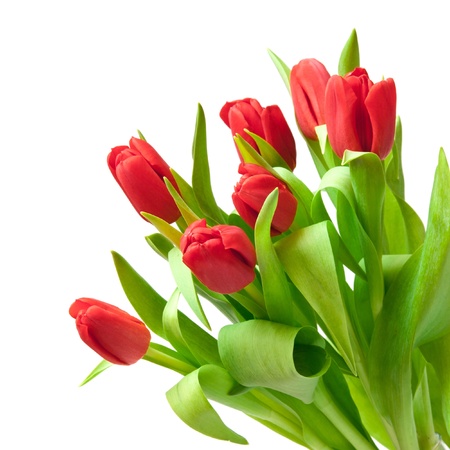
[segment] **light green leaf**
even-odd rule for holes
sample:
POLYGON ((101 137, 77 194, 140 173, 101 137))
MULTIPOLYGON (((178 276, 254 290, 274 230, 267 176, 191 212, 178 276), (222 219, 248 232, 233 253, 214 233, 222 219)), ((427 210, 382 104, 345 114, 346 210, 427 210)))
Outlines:
POLYGON ((104 360, 103 360, 96 366, 88 376, 84 379, 80 385, 81 386, 85 385, 86 384, 97 376, 104 371, 113 365, 113 364, 108 361, 104 360))
POLYGON ((287 65, 274 53, 269 49, 268 50, 269 56, 270 56, 276 67, 280 75, 283 80, 285 85, 288 90, 289 94, 291 93, 290 84, 290 73, 291 71, 287 65))
POLYGON ((391 152, 385 160, 386 172, 386 180, 393 193, 398 197, 402 199, 405 199, 404 175, 403 173, 401 153, 402 147, 402 126, 400 117, 397 117, 394 141, 393 147, 391 152))
POLYGON ((145 237, 147 242, 154 251, 167 260, 169 251, 174 247, 173 243, 163 235, 160 233, 155 233, 145 237))
POLYGON ((343 295, 345 288, 341 285, 343 277, 343 269, 336 259, 328 227, 333 225, 328 222, 322 222, 294 232, 276 243, 275 248, 280 260, 293 283, 321 318, 329 331, 335 345, 351 370, 355 372, 355 365, 351 340, 349 333, 351 326, 346 310, 343 295))
POLYGON ((152 215, 148 213, 142 212, 142 216, 155 226, 156 229, 164 236, 172 242, 175 246, 179 247, 182 234, 180 231, 173 227, 167 222, 157 216, 152 215))
MULTIPOLYGON (((113 252, 114 261, 121 284, 128 299, 140 317, 152 332, 164 338, 166 337, 163 322, 163 313, 167 303, 130 265, 124 258, 117 253, 113 252)), ((210 363, 221 365, 216 339, 196 324, 183 313, 179 311, 178 316, 179 324, 182 335, 190 350, 201 364, 210 363)))
POLYGON ((355 68, 360 66, 359 48, 356 30, 353 29, 350 36, 345 45, 341 53, 338 66, 338 74, 342 76, 350 72, 355 68))
POLYGON ((189 225, 199 219, 200 217, 195 214, 192 210, 187 204, 177 191, 167 178, 164 178, 165 183, 168 190, 175 202, 183 218, 187 225, 189 225))
POLYGON ((183 375, 185 375, 197 369, 190 362, 179 353, 163 345, 151 342, 147 351, 143 358, 145 360, 161 366, 175 371, 183 375))
POLYGON ((199 380, 199 375, 201 368, 187 375, 176 385, 166 393, 167 400, 174 411, 184 422, 192 428, 201 433, 214 438, 233 442, 239 444, 247 444, 246 439, 236 433, 226 426, 220 417, 211 405, 205 395, 199 380))
POLYGON ((255 246, 258 264, 260 272, 265 304, 268 315, 272 321, 291 325, 295 325, 294 306, 294 301, 292 297, 290 288, 283 268, 279 261, 273 246, 270 233, 272 220, 277 206, 278 196, 278 188, 267 197, 259 214, 255 226, 255 246))
POLYGON ((289 170, 289 167, 282 157, 276 150, 275 148, 271 146, 268 142, 259 136, 247 130, 245 130, 255 141, 258 147, 259 151, 261 155, 265 160, 265 161, 273 167, 282 167, 289 170))
POLYGON ((319 379, 327 370, 331 361, 325 350, 325 342, 315 329, 311 327, 298 328, 263 320, 251 320, 239 324, 229 325, 222 328, 219 333, 219 351, 224 365, 234 379, 244 386, 251 387, 264 387, 273 389, 295 397, 306 403, 313 402, 314 391, 319 379))
POLYGON ((209 217, 218 223, 226 223, 226 214, 221 210, 217 204, 212 191, 207 150, 206 125, 205 117, 203 109, 199 103, 198 108, 192 151, 193 155, 192 186, 193 190, 198 203, 205 216, 209 217))
POLYGON ((182 253, 178 248, 174 247, 169 253, 169 264, 176 283, 180 291, 192 310, 202 323, 209 329, 211 329, 198 297, 195 287, 191 271, 182 261, 182 253))

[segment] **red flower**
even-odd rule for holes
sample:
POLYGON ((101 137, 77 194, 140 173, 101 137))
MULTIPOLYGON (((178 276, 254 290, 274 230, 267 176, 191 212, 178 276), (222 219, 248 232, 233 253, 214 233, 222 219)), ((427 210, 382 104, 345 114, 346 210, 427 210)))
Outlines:
POLYGON ((266 198, 276 187, 279 191, 278 204, 271 225, 271 235, 277 235, 287 230, 291 225, 294 219, 297 208, 297 200, 289 190, 285 184, 262 167, 254 164, 241 164, 238 171, 243 175, 235 187, 235 191, 232 195, 232 201, 237 211, 244 221, 252 227, 254 227, 256 220, 266 198))
POLYGON ((325 109, 325 94, 326 86, 330 76, 324 65, 315 59, 311 58, 302 60, 291 69, 290 80, 291 93, 296 117, 299 128, 305 137, 312 140, 317 140, 315 127, 325 123, 324 111, 325 109))
POLYGON ((164 182, 164 177, 168 179, 176 188, 177 186, 169 167, 153 147, 143 140, 132 137, 129 146, 119 146, 112 149, 107 158, 107 162, 112 174, 138 213, 145 212, 155 215, 170 223, 176 221, 181 215, 164 182))
POLYGON ((76 321, 76 326, 82 340, 102 357, 112 363, 122 365, 130 365, 140 360, 147 351, 150 341, 150 333, 143 322, 114 306, 101 301, 89 298, 79 298, 70 306, 69 313, 76 321))
POLYGON ((220 225, 208 227, 204 218, 192 223, 185 231, 181 239, 180 246, 183 256, 183 261, 203 284, 213 291, 224 294, 236 292, 242 289, 253 281, 255 276, 254 268, 256 263, 256 255, 253 245, 243 230, 236 226, 220 225))
POLYGON ((343 154, 346 149, 354 151, 372 152, 377 154, 382 159, 386 158, 392 148, 394 139, 396 119, 396 90, 394 81, 390 78, 374 84, 369 78, 365 69, 357 68, 343 77, 335 75, 331 77, 327 87, 325 100, 327 131, 331 146, 338 156, 342 158, 343 154))
MULTIPOLYGON (((238 134, 250 144, 255 150, 259 152, 258 147, 253 138, 243 130, 247 130, 259 136, 267 141, 280 155, 292 171, 296 165, 296 147, 294 138, 281 110, 277 105, 274 105, 263 108, 256 99, 247 98, 242 100, 227 102, 222 108, 220 112, 220 116, 227 126, 231 129, 233 136, 238 134)), ((238 150, 240 159, 243 163, 243 160, 238 150)))

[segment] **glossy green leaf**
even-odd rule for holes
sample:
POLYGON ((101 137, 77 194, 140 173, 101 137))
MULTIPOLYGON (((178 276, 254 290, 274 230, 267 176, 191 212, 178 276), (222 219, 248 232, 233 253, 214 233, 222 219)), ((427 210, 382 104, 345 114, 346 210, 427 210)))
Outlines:
POLYGON ((251 387, 266 387, 291 395, 307 403, 311 403, 319 379, 327 370, 331 361, 324 349, 326 344, 323 339, 313 327, 307 327, 299 328, 264 320, 251 320, 238 324, 228 325, 222 328, 219 333, 219 351, 224 365, 234 379, 244 386, 251 387))
POLYGON ((199 206, 205 215, 218 223, 226 223, 226 215, 218 206, 214 197, 211 185, 210 173, 207 150, 206 123, 203 109, 199 103, 198 108, 192 151, 193 156, 192 187, 199 206))
POLYGON ((359 48, 356 30, 353 29, 350 36, 347 41, 341 53, 338 66, 338 74, 342 76, 350 72, 354 69, 360 66, 359 48))
POLYGON ((113 364, 108 361, 104 360, 103 360, 96 366, 88 376, 84 379, 80 385, 81 386, 83 386, 96 377, 101 373, 113 365, 113 364))
POLYGON ((269 56, 270 56, 276 67, 285 85, 288 90, 289 94, 291 93, 290 84, 290 73, 291 71, 287 65, 273 52, 269 49, 268 50, 269 56))
POLYGON ((342 285, 343 269, 337 261, 334 248, 339 245, 332 240, 333 236, 329 234, 329 227, 333 225, 328 222, 322 222, 294 232, 276 243, 275 248, 280 260, 291 280, 324 322, 332 337, 334 343, 350 368, 355 372, 355 365, 351 340, 349 333, 351 327, 345 306, 345 301, 343 297, 344 289, 342 285))
POLYGON ((233 442, 239 444, 247 444, 246 439, 236 433, 226 426, 220 417, 210 404, 203 391, 199 378, 199 372, 203 369, 201 368, 187 375, 176 385, 166 393, 167 400, 174 411, 184 422, 192 428, 201 433, 214 438, 233 442))
POLYGON ((239 135, 235 135, 234 139, 241 155, 245 163, 255 164, 261 166, 267 170, 275 176, 276 176, 276 172, 272 167, 252 146, 244 139, 239 135))
POLYGON ((211 329, 207 318, 204 312, 196 291, 192 274, 189 268, 182 262, 182 253, 178 248, 174 247, 169 253, 169 264, 175 281, 181 293, 196 316, 208 329, 211 329))
MULTIPOLYGON (((121 284, 128 299, 140 317, 152 332, 164 338, 166 337, 163 322, 163 314, 167 303, 130 265, 124 258, 117 253, 113 252, 114 261, 121 284)), ((183 313, 179 311, 178 314, 179 325, 183 338, 196 358, 201 364, 210 363, 221 365, 216 339, 196 324, 183 313)))
POLYGON ((175 170, 171 168, 171 172, 175 180, 179 190, 181 196, 185 202, 189 207, 193 213, 194 213, 199 217, 203 216, 203 213, 198 203, 193 189, 175 170))

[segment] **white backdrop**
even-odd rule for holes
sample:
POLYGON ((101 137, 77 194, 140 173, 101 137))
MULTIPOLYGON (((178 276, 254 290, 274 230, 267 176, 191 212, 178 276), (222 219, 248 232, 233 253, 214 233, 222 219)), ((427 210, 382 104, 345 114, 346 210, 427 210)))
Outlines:
MULTIPOLYGON (((191 167, 190 155, 197 103, 202 103, 206 113, 214 192, 223 209, 230 210, 238 160, 229 131, 217 115, 224 102, 247 97, 257 98, 263 106, 279 104, 298 138, 298 174, 314 191, 318 179, 296 128, 289 96, 265 49, 270 48, 290 66, 307 57, 317 57, 335 74, 340 52, 353 27, 358 31, 362 64, 375 82, 383 76, 395 78, 398 95, 398 110, 403 122, 407 199, 425 220, 439 147, 450 149, 450 92, 448 76, 449 25, 442 1, 409 2, 406 9, 399 1, 237 1, 44 1, 3 1, 0 5, 0 31, 1 259, 1 334, 0 409, 2 416, 0 448, 12 450, 40 448, 51 450, 108 448, 114 450, 142 448, 231 449, 234 444, 212 440, 191 430, 176 417, 165 400, 165 392, 178 381, 179 375, 142 361, 131 367, 114 367, 83 388, 77 386, 101 359, 80 341, 68 309, 74 298, 88 296, 107 301, 132 312, 115 274, 110 251, 117 250, 166 297, 174 286, 167 268, 145 243, 144 236, 155 230, 137 216, 107 169, 106 156, 112 146, 126 144, 137 128, 179 173, 189 180, 191 167)), ((267 449, 279 446, 286 450, 299 447, 236 412, 218 407, 226 424, 247 438, 254 449, 267 449)), ((221 322, 220 316, 211 316, 215 334, 221 322)))

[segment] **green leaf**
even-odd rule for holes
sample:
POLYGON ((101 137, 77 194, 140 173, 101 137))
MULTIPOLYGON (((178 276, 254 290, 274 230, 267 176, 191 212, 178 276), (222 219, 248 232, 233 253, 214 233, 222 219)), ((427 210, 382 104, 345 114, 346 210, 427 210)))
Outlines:
POLYGON ((287 65, 273 52, 269 49, 268 50, 269 56, 270 56, 276 67, 280 75, 283 80, 285 85, 288 90, 289 94, 291 93, 290 84, 290 73, 291 71, 287 65))
POLYGON ((193 189, 175 170, 171 168, 171 172, 175 180, 180 192, 181 196, 185 202, 189 207, 193 213, 199 217, 203 217, 203 213, 198 203, 193 189))
POLYGON ((247 444, 246 439, 236 433, 226 426, 208 401, 203 391, 199 378, 201 368, 187 375, 176 385, 166 393, 167 400, 174 411, 187 425, 199 432, 206 435, 217 439, 229 441, 239 444, 247 444))
POLYGON ((169 253, 169 264, 176 283, 180 291, 192 310, 202 323, 209 329, 211 328, 199 300, 195 287, 191 271, 182 261, 182 253, 178 248, 174 247, 169 253))
POLYGON ((238 383, 248 387, 266 387, 285 393, 308 403, 313 401, 314 391, 320 378, 327 370, 331 361, 325 350, 325 342, 315 329, 311 327, 298 328, 263 320, 251 320, 239 324, 229 325, 222 328, 219 333, 219 350, 224 366, 238 383))
POLYGON ((259 214, 255 226, 255 246, 258 264, 260 272, 266 308, 269 317, 272 321, 291 325, 295 325, 294 306, 294 301, 292 297, 290 288, 283 268, 279 261, 273 246, 270 233, 272 220, 277 206, 278 196, 278 188, 267 197, 259 214))
POLYGON ((275 148, 271 146, 268 142, 259 136, 247 130, 245 130, 247 134, 249 134, 255 141, 258 147, 259 151, 261 155, 265 160, 265 161, 273 167, 282 167, 289 170, 289 167, 282 157, 276 150, 275 148))
POLYGON ((167 178, 164 178, 165 183, 168 190, 175 202, 183 218, 187 225, 189 225, 199 219, 200 217, 195 214, 192 210, 187 204, 167 178))
POLYGON ((341 53, 338 66, 338 74, 342 76, 350 72, 354 69, 360 66, 359 48, 356 30, 353 29, 350 36, 347 41, 341 53))
POLYGON ((199 206, 205 215, 218 223, 226 223, 226 214, 218 207, 212 191, 207 150, 206 125, 204 111, 199 103, 198 108, 193 145, 193 160, 192 183, 192 187, 199 206))
MULTIPOLYGON (((152 332, 164 338, 166 337, 163 322, 163 315, 167 302, 136 272, 122 256, 115 252, 113 252, 114 263, 122 286, 128 299, 140 317, 152 332)), ((181 312, 178 312, 179 325, 183 338, 196 358, 201 364, 210 363, 221 365, 216 339, 201 328, 185 315, 181 312)))
POLYGON ((97 376, 104 371, 113 365, 113 364, 108 361, 104 360, 103 360, 96 366, 88 376, 84 379, 80 385, 81 386, 85 385, 86 384, 97 376))
POLYGON ((155 233, 145 237, 146 241, 155 252, 167 260, 169 252, 174 246, 172 242, 160 233, 155 233))
POLYGON ((142 212, 142 216, 155 226, 156 229, 164 236, 172 242, 175 246, 179 247, 182 234, 180 231, 173 227, 167 222, 157 216, 152 215, 148 213, 142 212))
POLYGON ((369 360, 369 372, 377 405, 393 424, 398 436, 400 447, 415 450, 418 446, 412 414, 412 394, 410 389, 412 354, 414 347, 426 344, 450 332, 450 318, 448 306, 450 295, 450 285, 447 280, 450 269, 450 173, 444 152, 441 150, 432 193, 427 230, 423 247, 414 253, 404 265, 386 295, 384 307, 375 324, 369 360), (389 342, 389 351, 386 353, 386 342, 389 342))
POLYGON ((355 373, 355 364, 351 340, 349 333, 351 327, 345 306, 345 300, 343 296, 345 289, 342 285, 344 277, 344 272, 335 255, 335 250, 339 245, 330 234, 329 227, 333 225, 328 222, 322 222, 294 232, 276 243, 275 248, 279 258, 289 277, 323 321, 330 333, 334 343, 351 370, 355 373))
POLYGON ((394 194, 403 200, 405 197, 404 177, 403 172, 401 155, 402 145, 402 126, 400 117, 397 117, 394 141, 393 147, 391 152, 385 160, 386 170, 386 181, 394 194))

